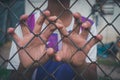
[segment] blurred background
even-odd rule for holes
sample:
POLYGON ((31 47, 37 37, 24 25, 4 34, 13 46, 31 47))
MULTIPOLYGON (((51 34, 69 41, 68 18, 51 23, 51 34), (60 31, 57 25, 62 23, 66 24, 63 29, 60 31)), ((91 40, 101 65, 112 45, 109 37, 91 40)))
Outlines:
MULTIPOLYGON (((82 16, 88 17, 94 21, 97 28, 98 33, 102 34, 103 35, 103 39, 102 42, 98 43, 98 47, 97 49, 98 55, 97 53, 98 61, 97 59, 98 65, 98 72, 99 80, 120 80, 120 51, 119 53, 120 49, 120 0, 71 0, 71 6, 73 6, 69 9, 73 12, 80 12, 82 16)), ((16 27, 16 25, 19 21, 19 17, 23 14, 30 14, 36 9, 34 8, 39 8, 42 10, 44 10, 46 8, 47 4, 47 0, 46 1, 44 4, 45 0, 0 0, 0 80, 9 80, 9 77, 11 73, 11 69, 7 69, 8 63, 13 59, 9 59, 9 55, 11 43, 12 39, 8 33, 7 35, 7 29, 10 27, 16 27)))

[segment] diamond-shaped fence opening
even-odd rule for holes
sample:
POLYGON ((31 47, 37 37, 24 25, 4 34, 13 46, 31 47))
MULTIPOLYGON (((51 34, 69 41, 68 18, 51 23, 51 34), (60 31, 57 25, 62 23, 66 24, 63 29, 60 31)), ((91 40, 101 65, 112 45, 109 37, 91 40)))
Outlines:
POLYGON ((44 12, 48 5, 50 0, 4 0, 0 0, 0 80, 119 80, 120 72, 120 30, 119 26, 120 14, 120 0, 71 0, 69 7, 65 7, 69 5, 65 3, 70 0, 51 0, 60 4, 55 4, 51 6, 56 6, 51 11, 56 10, 56 13, 60 13, 55 17, 54 13, 50 13, 45 14, 44 12), (98 41, 95 46, 90 49, 90 51, 87 50, 89 46, 93 44, 93 39, 96 39, 96 34, 101 34, 103 37, 103 39, 98 41), (88 20, 94 28, 92 26, 90 29, 86 28, 83 28, 83 24, 88 20), (75 23, 75 25, 69 29, 63 27, 67 21, 71 24, 66 25, 70 26, 75 23), (81 17, 77 19, 71 14, 76 12, 80 13, 81 17), (8 27, 13 27, 10 29, 12 33, 7 33, 8 27), (59 20, 63 20, 63 16, 68 18, 63 22, 59 20), (12 31, 13 28, 18 36, 18 38, 12 31), (66 13, 73 16, 69 17, 65 16, 66 13), (58 7, 62 6, 62 10, 58 7), (94 55, 89 53, 96 53, 94 55), (52 19, 50 15, 53 15, 52 19), (81 44, 80 41, 84 41, 81 44), (25 13, 26 15, 22 15, 25 13), (86 63, 87 60, 87 65, 86 63))

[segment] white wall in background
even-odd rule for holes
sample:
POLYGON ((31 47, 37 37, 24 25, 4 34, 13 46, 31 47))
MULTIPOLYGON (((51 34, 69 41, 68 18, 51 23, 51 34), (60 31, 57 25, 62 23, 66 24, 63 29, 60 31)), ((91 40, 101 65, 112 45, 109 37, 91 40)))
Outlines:
MULTIPOLYGON (((107 26, 107 27, 102 33, 102 34, 104 38, 103 37, 103 42, 106 43, 114 41, 116 41, 116 36, 117 38, 118 34, 112 26, 107 26)), ((110 23, 116 18, 116 15, 117 17, 119 14, 119 17, 118 17, 117 18, 113 24, 118 31, 120 32, 120 16, 119 13, 120 14, 120 9, 115 3, 114 8, 114 14, 112 15, 104 15, 105 19, 110 23)), ((98 23, 99 21, 98 25, 98 29, 99 31, 107 24, 103 18, 99 16, 98 23)))

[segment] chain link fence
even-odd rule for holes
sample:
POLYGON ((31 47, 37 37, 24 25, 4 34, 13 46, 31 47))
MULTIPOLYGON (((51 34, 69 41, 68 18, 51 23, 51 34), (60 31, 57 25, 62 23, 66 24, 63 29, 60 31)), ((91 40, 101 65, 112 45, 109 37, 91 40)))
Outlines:
MULTIPOLYGON (((62 12, 60 12, 61 14, 56 18, 59 19, 66 10, 71 14, 74 12, 79 12, 86 17, 86 21, 88 18, 94 21, 98 32, 96 33, 104 35, 103 36, 103 40, 98 42, 97 47, 97 61, 95 62, 92 61, 90 57, 89 57, 84 53, 88 58, 91 62, 91 64, 89 65, 80 73, 78 74, 76 70, 74 69, 70 63, 65 63, 73 70, 75 74, 71 80, 88 80, 84 75, 84 73, 87 73, 89 68, 92 63, 93 65, 94 63, 97 67, 97 80, 120 80, 120 33, 119 23, 120 17, 120 1, 118 0, 83 0, 71 0, 70 8, 66 9, 62 12)), ((57 79, 55 74, 57 73, 57 72, 64 63, 64 62, 59 64, 52 72, 49 72, 41 63, 40 65, 38 61, 35 61, 31 55, 30 56, 28 52, 26 49, 30 44, 35 37, 38 37, 38 35, 37 35, 29 29, 30 31, 34 36, 24 47, 20 47, 11 35, 7 33, 7 30, 10 25, 5 25, 7 26, 0 26, 0 80, 18 80, 16 77, 20 76, 21 80, 29 80, 30 77, 26 77, 30 75, 26 73, 29 73, 32 69, 32 68, 35 64, 39 64, 40 67, 42 72, 46 74, 42 80, 59 80, 61 79, 57 79), (17 57, 20 50, 24 50, 29 57, 33 62, 33 64, 27 68, 23 69, 18 69, 18 65, 16 65, 16 62, 20 63, 19 61, 19 57, 17 57), (14 51, 13 55, 10 55, 10 52, 12 41, 16 44, 18 48, 17 51, 14 51)), ((4 18, 1 17, 6 10, 8 10, 10 14, 11 13, 13 19, 16 19, 17 23, 16 25, 12 25, 15 29, 19 28, 19 24, 21 23, 19 19, 20 17, 23 13, 21 13, 18 15, 16 15, 16 11, 13 11, 12 8, 17 3, 21 3, 17 0, 12 0, 8 2, 11 5, 6 5, 6 4, 5 0, 0 0, 0 10, 1 8, 0 15, 0 20, 1 22, 4 18)), ((44 10, 47 5, 48 0, 25 0, 26 6, 23 10, 25 9, 27 14, 28 13, 29 13, 29 17, 32 18, 32 14, 36 13, 36 11, 40 11, 38 12, 43 13, 42 11, 44 10)), ((71 33, 67 36, 63 36, 53 47, 56 48, 57 45, 61 44, 62 41, 67 37, 67 38, 73 45, 77 50, 74 54, 76 54, 77 51, 79 51, 79 49, 69 37, 72 32, 69 32, 71 33)), ((48 20, 50 24, 48 25, 38 34, 41 35, 47 27, 51 24, 54 25, 56 25, 52 22, 51 22, 48 20)), ((95 37, 91 32, 89 29, 88 31, 92 37, 88 42, 86 45, 90 42, 91 39, 95 37)), ((9 17, 7 15, 5 24, 9 24, 10 22, 8 21, 9 17)), ((40 37, 38 38, 46 45, 47 45, 45 41, 40 37)), ((34 25, 30 22, 28 19, 28 26, 34 25)), ((35 70, 34 73, 32 76, 31 80, 34 78, 35 70)), ((20 8, 18 7, 17 9, 19 10, 20 8)), ((16 32, 19 34, 20 34, 20 32, 16 32)), ((43 59, 44 57, 46 55, 43 55, 43 59)), ((38 59, 41 60, 42 60, 42 58, 38 59)), ((75 55, 71 56, 73 57, 75 55)), ((2 22, 1 25, 3 24, 2 22)))

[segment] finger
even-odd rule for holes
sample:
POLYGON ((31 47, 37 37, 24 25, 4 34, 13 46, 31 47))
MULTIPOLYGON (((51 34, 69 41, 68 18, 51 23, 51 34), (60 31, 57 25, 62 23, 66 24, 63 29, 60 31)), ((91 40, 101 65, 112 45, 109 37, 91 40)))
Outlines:
POLYGON ((69 33, 66 29, 64 25, 60 23, 56 23, 56 25, 60 32, 62 36, 68 36, 69 33))
POLYGON ((52 48, 48 48, 47 51, 47 55, 50 57, 54 55, 54 49, 52 48))
POLYGON ((55 54, 55 60, 59 62, 62 61, 62 58, 60 54, 63 52, 59 51, 55 54))
POLYGON ((101 41, 103 37, 101 36, 103 35, 97 35, 97 36, 90 40, 88 44, 90 47, 90 48, 96 44, 97 42, 101 41))
POLYGON ((82 24, 80 18, 81 20, 81 15, 77 12, 73 14, 73 15, 75 19, 74 29, 73 27, 74 31, 74 32, 79 33, 80 29, 80 25, 82 24))
POLYGON ((82 24, 81 33, 82 38, 87 39, 91 25, 92 24, 88 21, 87 21, 82 24))
POLYGON ((20 23, 23 34, 23 37, 27 34, 31 33, 30 32, 26 23, 27 18, 28 20, 28 15, 24 14, 26 15, 22 15, 20 18, 20 23))
POLYGON ((69 33, 66 28, 63 22, 59 19, 58 19, 55 24, 58 30, 59 30, 61 35, 64 36, 68 36, 69 33))
POLYGON ((20 19, 21 20, 27 20, 28 16, 29 15, 25 14, 21 16, 20 19))
POLYGON ((14 28, 8 28, 7 32, 13 37, 16 42, 19 42, 20 40, 20 39, 14 31, 14 28))
POLYGON ((44 40, 47 41, 49 37, 53 32, 56 28, 56 26, 54 22, 56 21, 57 17, 56 16, 52 16, 48 18, 50 19, 49 20, 51 23, 47 25, 47 27, 41 35, 44 40))
POLYGON ((35 25, 33 32, 37 34, 39 33, 46 18, 47 17, 51 14, 50 13, 49 11, 45 11, 45 13, 44 11, 42 15, 41 13, 41 15, 38 19, 35 25))

